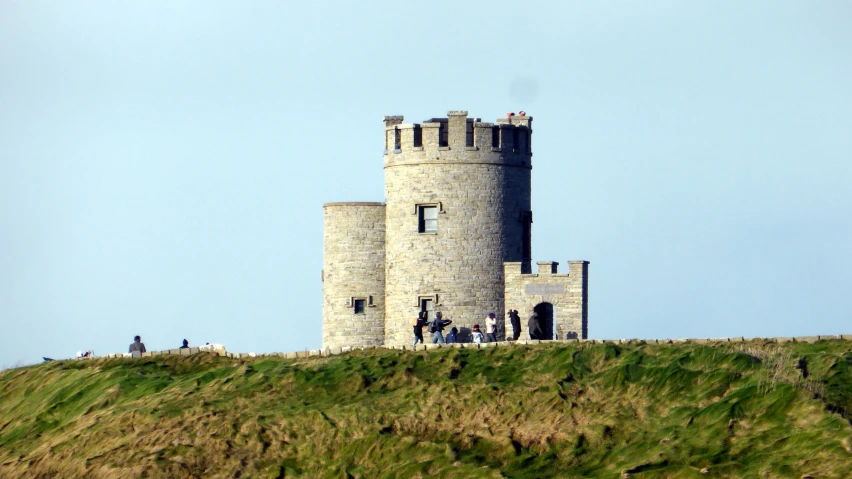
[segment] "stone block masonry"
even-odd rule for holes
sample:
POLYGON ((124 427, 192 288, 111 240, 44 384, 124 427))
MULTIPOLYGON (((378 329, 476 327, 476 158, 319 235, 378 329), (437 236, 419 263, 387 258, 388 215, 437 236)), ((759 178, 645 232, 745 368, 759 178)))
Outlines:
POLYGON ((381 203, 329 203, 324 206, 325 215, 324 228, 324 251, 322 276, 323 294, 323 345, 379 346, 384 343, 385 287, 385 206, 381 203))

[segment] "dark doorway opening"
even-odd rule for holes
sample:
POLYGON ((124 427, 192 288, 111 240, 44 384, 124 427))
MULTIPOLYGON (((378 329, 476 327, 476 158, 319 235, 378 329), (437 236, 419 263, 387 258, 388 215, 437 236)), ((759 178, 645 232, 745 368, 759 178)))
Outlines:
POLYGON ((538 304, 534 307, 534 311, 538 314, 539 321, 542 332, 542 336, 537 339, 548 340, 553 339, 553 333, 554 329, 553 320, 553 307, 551 303, 545 303, 547 302, 538 304))

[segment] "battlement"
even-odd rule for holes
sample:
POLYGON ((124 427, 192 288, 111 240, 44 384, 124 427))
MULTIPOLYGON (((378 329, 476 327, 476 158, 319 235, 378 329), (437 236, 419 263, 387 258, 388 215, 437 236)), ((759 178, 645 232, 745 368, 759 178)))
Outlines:
POLYGON ((581 260, 568 260, 569 271, 565 273, 558 273, 559 262, 551 261, 540 261, 536 262, 539 271, 535 274, 531 273, 529 262, 504 262, 504 270, 506 275, 517 276, 544 277, 555 276, 568 277, 573 273, 575 277, 578 275, 582 275, 589 262, 581 260))
POLYGON ((443 163, 454 162, 503 164, 531 168, 532 147, 531 149, 532 117, 526 116, 516 116, 500 119, 493 123, 482 122, 480 118, 468 118, 468 111, 448 111, 446 118, 430 118, 420 123, 404 124, 404 116, 384 116, 385 129, 384 146, 385 166, 439 162, 443 163))

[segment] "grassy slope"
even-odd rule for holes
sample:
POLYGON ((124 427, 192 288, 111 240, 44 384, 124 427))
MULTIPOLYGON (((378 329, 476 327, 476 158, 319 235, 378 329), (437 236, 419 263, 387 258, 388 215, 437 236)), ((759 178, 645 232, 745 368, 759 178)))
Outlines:
POLYGON ((49 363, 0 373, 0 477, 367 477, 609 477, 630 469, 630 477, 799 477, 807 472, 815 477, 852 478, 852 353, 850 342, 822 341, 816 344, 672 345, 558 345, 477 350, 449 349, 412 353, 377 349, 332 358, 231 360, 208 355, 49 363), (698 472, 709 466, 709 476, 698 472))

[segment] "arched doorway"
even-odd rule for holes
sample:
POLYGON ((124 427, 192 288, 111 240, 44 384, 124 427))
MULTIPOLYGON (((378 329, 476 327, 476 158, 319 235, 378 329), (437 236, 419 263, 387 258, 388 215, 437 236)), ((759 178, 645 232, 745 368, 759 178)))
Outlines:
POLYGON ((539 320, 542 332, 542 336, 536 339, 549 340, 553 339, 554 326, 553 323, 553 306, 551 303, 543 302, 535 306, 534 310, 538 315, 539 320))

